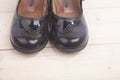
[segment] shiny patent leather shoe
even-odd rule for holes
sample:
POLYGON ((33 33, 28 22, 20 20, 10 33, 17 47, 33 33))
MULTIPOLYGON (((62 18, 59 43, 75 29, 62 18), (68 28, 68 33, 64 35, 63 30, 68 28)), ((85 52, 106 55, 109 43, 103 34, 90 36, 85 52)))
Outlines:
POLYGON ((82 50, 87 45, 88 39, 88 32, 86 23, 83 15, 82 6, 82 0, 52 0, 51 5, 52 3, 52 8, 51 15, 52 25, 51 23, 52 28, 50 36, 51 41, 56 48, 64 52, 73 52, 82 50))
POLYGON ((48 7, 49 1, 45 0, 19 0, 19 2, 17 8, 16 13, 14 17, 12 26, 10 39, 13 46, 16 50, 26 53, 34 53, 44 48, 46 45, 48 41, 49 36, 48 27, 49 26, 48 21, 48 7))

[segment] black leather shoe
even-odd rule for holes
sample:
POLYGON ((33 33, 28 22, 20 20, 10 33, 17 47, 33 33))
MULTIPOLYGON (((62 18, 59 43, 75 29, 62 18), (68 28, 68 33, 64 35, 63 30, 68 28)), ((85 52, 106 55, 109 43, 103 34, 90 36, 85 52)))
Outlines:
POLYGON ((49 26, 48 21, 48 7, 49 1, 47 0, 19 0, 19 2, 17 8, 16 13, 14 17, 12 26, 11 35, 10 39, 13 46, 16 50, 26 53, 34 53, 44 48, 46 45, 48 41, 49 36, 48 27, 49 26))
POLYGON ((51 11, 52 22, 51 27, 52 25, 51 36, 50 34, 51 41, 56 48, 64 52, 73 52, 81 50, 87 45, 88 39, 88 33, 87 26, 85 20, 83 16, 82 4, 82 0, 52 0, 51 5, 52 3, 52 13, 51 11))

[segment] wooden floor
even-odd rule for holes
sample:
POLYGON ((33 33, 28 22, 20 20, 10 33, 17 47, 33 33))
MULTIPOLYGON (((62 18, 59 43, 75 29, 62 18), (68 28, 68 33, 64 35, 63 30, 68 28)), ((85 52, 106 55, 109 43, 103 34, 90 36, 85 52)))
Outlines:
POLYGON ((0 80, 120 80, 120 0, 86 0, 83 2, 84 12, 85 17, 88 25, 89 31, 89 35, 90 37, 88 45, 84 50, 75 54, 65 54, 60 52, 54 48, 49 44, 46 47, 46 48, 39 52, 35 54, 31 55, 25 55, 18 52, 12 47, 10 42, 9 39, 11 24, 12 20, 18 0, 0 0, 0 80))

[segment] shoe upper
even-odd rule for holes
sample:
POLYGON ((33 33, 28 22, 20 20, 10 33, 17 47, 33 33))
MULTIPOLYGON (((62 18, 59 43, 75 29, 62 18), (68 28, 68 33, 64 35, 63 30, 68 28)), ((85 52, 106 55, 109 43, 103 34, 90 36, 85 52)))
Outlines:
MULTIPOLYGON (((52 25, 51 23, 52 27, 51 36, 52 41, 54 44, 55 45, 61 48, 68 49, 68 50, 72 49, 76 49, 82 47, 87 42, 88 38, 88 32, 87 27, 83 14, 82 14, 78 17, 72 18, 68 18, 62 17, 55 15, 53 11, 51 12, 52 18, 52 25)), ((83 0, 79 0, 81 1, 83 0)))
MULTIPOLYGON (((48 40, 49 35, 47 34, 49 34, 48 29, 48 9, 46 13, 43 17, 37 18, 31 18, 23 17, 18 15, 17 10, 13 20, 11 32, 11 41, 15 47, 16 46, 18 48, 25 50, 34 50, 38 48, 39 48, 45 44, 48 40)), ((19 0, 19 2, 18 5, 20 2, 19 0)))

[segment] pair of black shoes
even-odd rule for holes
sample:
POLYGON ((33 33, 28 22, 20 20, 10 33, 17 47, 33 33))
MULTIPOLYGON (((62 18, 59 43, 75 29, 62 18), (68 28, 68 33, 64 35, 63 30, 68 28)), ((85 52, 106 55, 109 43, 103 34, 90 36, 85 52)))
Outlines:
POLYGON ((39 51, 45 47, 49 39, 50 39, 51 43, 58 49, 64 52, 73 52, 81 50, 85 47, 88 41, 88 33, 86 23, 83 16, 82 5, 82 0, 19 0, 19 2, 17 8, 16 13, 14 17, 12 26, 11 35, 10 39, 13 46, 16 50, 26 53, 33 53, 39 51))

